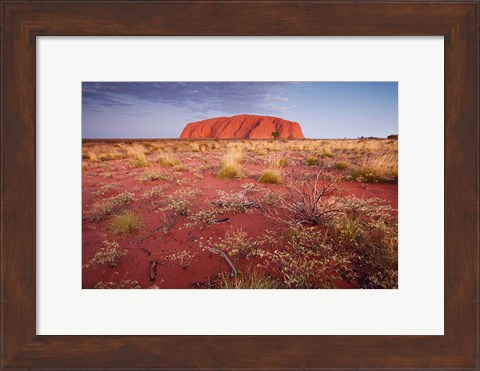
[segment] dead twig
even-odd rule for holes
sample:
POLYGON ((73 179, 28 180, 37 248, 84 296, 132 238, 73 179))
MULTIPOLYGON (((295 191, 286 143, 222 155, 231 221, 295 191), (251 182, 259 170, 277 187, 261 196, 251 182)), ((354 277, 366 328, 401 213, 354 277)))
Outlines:
POLYGON ((153 260, 151 263, 150 270, 150 280, 153 281, 156 279, 156 267, 158 262, 157 260, 153 260))
POLYGON ((222 251, 214 248, 211 248, 210 251, 223 257, 229 265, 231 267, 232 271, 231 276, 233 277, 237 277, 238 275, 238 271, 235 265, 234 264, 225 252, 222 251))
POLYGON ((218 223, 225 222, 229 223, 230 221, 230 220, 227 216, 226 218, 218 219, 212 221, 212 223, 218 223))
POLYGON ((146 253, 147 253, 148 256, 151 256, 152 254, 152 252, 151 251, 147 249, 142 247, 141 250, 142 250, 146 253))

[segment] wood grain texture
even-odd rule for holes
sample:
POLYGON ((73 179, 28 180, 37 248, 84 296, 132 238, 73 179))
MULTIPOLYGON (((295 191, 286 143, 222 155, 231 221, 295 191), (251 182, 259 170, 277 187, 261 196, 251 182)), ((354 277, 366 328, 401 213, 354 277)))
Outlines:
POLYGON ((212 368, 221 369, 390 368, 478 369, 479 165, 479 75, 479 2, 346 2, 342 3, 290 2, 194 2, 190 1, 158 2, 75 1, 35 2, 3 1, 1 5, 1 203, 1 251, 2 369, 175 369, 212 368), (42 35, 358 35, 404 36, 409 35, 445 35, 445 336, 138 336, 35 336, 35 327, 36 175, 35 68, 35 38, 42 35))

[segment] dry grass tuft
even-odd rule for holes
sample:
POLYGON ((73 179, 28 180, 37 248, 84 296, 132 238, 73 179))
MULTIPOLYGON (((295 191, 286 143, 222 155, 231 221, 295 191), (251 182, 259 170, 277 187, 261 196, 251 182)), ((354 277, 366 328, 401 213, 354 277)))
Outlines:
POLYGON ((100 201, 95 202, 91 211, 90 212, 90 216, 92 221, 100 221, 109 218, 112 214, 117 213, 125 209, 127 204, 135 200, 133 193, 128 192, 124 192, 119 195, 107 198, 100 201))
POLYGON ((280 184, 282 181, 282 177, 280 171, 276 169, 272 168, 266 168, 262 173, 259 179, 259 181, 263 183, 274 184, 280 184))
POLYGON ((236 277, 232 277, 224 273, 219 276, 218 287, 222 289, 273 289, 280 288, 280 283, 272 278, 268 275, 258 270, 254 270, 251 272, 247 272, 243 274, 240 274, 236 277))
POLYGON ((157 158, 156 162, 161 166, 166 167, 170 167, 179 166, 181 163, 181 161, 173 156, 171 153, 165 152, 165 153, 157 158))
POLYGON ((134 146, 132 147, 127 149, 128 155, 131 159, 129 163, 129 166, 134 168, 141 167, 147 167, 150 165, 145 153, 143 146, 134 146))
POLYGON ((308 166, 312 166, 319 165, 319 159, 315 157, 307 157, 305 161, 308 166))
POLYGON ((242 152, 237 150, 231 150, 225 154, 221 162, 220 168, 218 173, 218 177, 224 179, 230 179, 242 177, 243 173, 242 168, 240 163, 242 160, 242 152))
POLYGON ((369 182, 373 183, 395 181, 398 179, 398 158, 396 153, 388 152, 383 152, 373 156, 369 156, 363 161, 362 165, 354 170, 352 175, 353 179, 359 182, 369 182))
POLYGON ((346 162, 338 161, 334 165, 336 169, 341 170, 345 170, 349 167, 347 163, 346 162))
POLYGON ((112 218, 111 225, 111 229, 114 234, 122 235, 126 235, 133 234, 139 231, 143 228, 144 223, 140 220, 139 216, 134 213, 130 212, 123 213, 125 214, 116 215, 112 218))

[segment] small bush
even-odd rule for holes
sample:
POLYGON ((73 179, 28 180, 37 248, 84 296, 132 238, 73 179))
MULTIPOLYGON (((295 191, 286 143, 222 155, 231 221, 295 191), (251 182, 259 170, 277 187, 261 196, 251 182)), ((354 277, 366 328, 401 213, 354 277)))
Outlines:
POLYGON ((359 182, 377 183, 382 181, 382 177, 380 173, 375 169, 371 167, 363 166, 354 170, 352 177, 355 180, 359 182))
POLYGON ((192 143, 191 142, 190 147, 191 152, 200 152, 200 145, 197 143, 192 143))
POLYGON ((172 211, 176 214, 181 216, 185 216, 189 215, 191 210, 192 202, 202 191, 195 189, 184 188, 175 192, 168 197, 168 205, 164 208, 160 209, 160 211, 164 211, 168 210, 172 211))
POLYGON ((222 165, 218 173, 218 177, 224 179, 231 179, 240 177, 242 174, 239 164, 235 163, 231 163, 229 164, 222 164, 222 165))
POLYGON ((105 154, 100 154, 98 157, 99 160, 103 162, 104 161, 109 161, 115 159, 115 157, 114 156, 110 154, 106 154, 104 153, 105 154))
POLYGON ((145 156, 144 154, 142 158, 142 156, 137 157, 133 159, 129 162, 129 166, 135 168, 143 167, 147 167, 150 165, 149 162, 145 156))
POLYGON ((117 266, 120 258, 128 254, 126 249, 121 249, 116 241, 111 242, 107 241, 103 241, 103 245, 100 249, 88 263, 84 265, 84 269, 94 265, 100 265, 107 264, 112 268, 117 266))
POLYGON ((286 159, 280 159, 278 162, 278 167, 287 167, 289 164, 288 160, 286 159))
POLYGON ((321 158, 333 158, 334 156, 334 154, 330 152, 322 152, 320 155, 321 158))
POLYGON ((116 183, 109 183, 99 187, 101 188, 97 191, 92 192, 92 196, 95 197, 101 196, 108 192, 109 191, 118 189, 119 185, 116 183))
POLYGON ((143 223, 137 215, 131 212, 128 212, 123 214, 117 215, 112 218, 111 225, 111 229, 113 233, 120 235, 124 235, 133 234, 139 231, 143 228, 143 223))
POLYGON ((264 213, 268 216, 279 221, 292 224, 305 223, 317 225, 322 223, 336 212, 335 201, 330 196, 335 195, 338 191, 336 184, 332 183, 320 184, 321 173, 318 173, 315 180, 302 185, 291 184, 287 186, 288 193, 284 194, 276 193, 277 202, 272 205, 266 202, 260 206, 264 213))
POLYGON ((159 147, 155 144, 151 143, 143 143, 143 147, 146 149, 144 151, 145 155, 149 155, 154 154, 157 150, 158 152, 159 147))
POLYGON ((181 164, 181 161, 170 154, 168 153, 166 153, 161 156, 156 159, 158 160, 156 160, 159 165, 165 167, 172 167, 177 166, 181 164))
POLYGON ((280 135, 281 133, 277 131, 275 131, 271 133, 272 137, 275 139, 279 139, 280 137, 280 135))
POLYGON ((314 157, 309 157, 306 159, 306 163, 308 166, 312 166, 319 165, 319 159, 318 159, 314 157))
POLYGON ((340 161, 339 161, 335 163, 335 168, 339 170, 346 170, 348 168, 348 164, 344 162, 340 161))
POLYGON ((266 161, 265 162, 265 167, 268 168, 276 169, 284 167, 287 167, 289 164, 288 160, 284 158, 274 157, 266 161))
POLYGON ((350 255, 339 252, 324 238, 324 234, 315 227, 305 227, 297 224, 293 229, 289 240, 279 249, 269 252, 265 252, 266 256, 266 264, 274 269, 281 277, 283 284, 286 288, 300 288, 304 289, 313 288, 335 288, 336 281, 341 279, 342 276, 349 272, 350 259, 350 255))
POLYGON ((205 229, 208 226, 214 223, 219 213, 223 212, 222 211, 212 207, 205 210, 201 210, 189 216, 188 217, 189 222, 184 224, 186 228, 195 226, 199 225, 201 230, 205 229))
POLYGON ((337 205, 342 211, 336 214, 327 222, 329 240, 336 245, 352 249, 355 253, 353 261, 354 278, 358 286, 364 288, 398 288, 398 220, 390 213, 391 208, 377 199, 360 199, 353 197, 349 197, 338 200, 337 205))
MULTIPOLYGON (((93 151, 89 151, 85 156, 87 158, 91 160, 89 161, 95 162, 99 161, 99 157, 97 153, 98 152, 93 151)), ((83 156, 82 157, 83 159, 83 156)))
POLYGON ((172 170, 175 172, 182 172, 187 170, 186 167, 185 167, 181 165, 176 165, 174 166, 173 166, 172 170))
POLYGON ((150 165, 148 159, 146 158, 145 151, 143 146, 134 146, 132 147, 127 149, 128 155, 131 159, 128 166, 136 168, 141 167, 147 167, 150 165))
POLYGON ((281 197, 278 192, 275 192, 271 190, 267 189, 266 189, 262 194, 261 198, 259 200, 261 203, 270 206, 274 205, 281 201, 281 197))
POLYGON ((259 241, 249 237, 247 233, 240 228, 232 228, 227 231, 223 237, 219 237, 215 243, 211 238, 205 241, 200 240, 199 245, 204 251, 220 250, 226 253, 232 257, 236 257, 244 259, 249 257, 250 255, 254 255, 256 249, 260 243, 259 241))
POLYGON ((117 282, 108 281, 106 282, 101 281, 96 284, 94 288, 97 289, 139 289, 141 288, 138 281, 134 280, 121 280, 117 282))
POLYGON ((226 192, 222 190, 218 191, 219 198, 210 202, 214 205, 220 207, 222 212, 232 211, 235 212, 246 212, 250 207, 254 205, 254 202, 250 201, 246 196, 246 191, 233 192, 226 192))
POLYGON ((159 171, 149 171, 137 177, 137 180, 142 182, 146 182, 158 180, 172 180, 172 177, 169 175, 159 171))
POLYGON ((260 185, 256 184, 249 182, 251 183, 247 183, 241 184, 241 188, 244 190, 245 194, 254 193, 264 189, 264 187, 260 185))
POLYGON ((125 209, 127 203, 135 200, 133 193, 128 192, 124 192, 119 195, 102 200, 94 203, 93 207, 90 213, 92 221, 100 221, 105 219, 109 217, 113 214, 125 209))
POLYGON ((151 200, 155 198, 160 198, 164 196, 164 187, 160 186, 157 186, 147 191, 142 194, 142 198, 146 199, 151 200))
POLYGON ((248 272, 240 275, 236 277, 231 277, 230 275, 222 274, 219 276, 218 287, 222 289, 271 289, 280 288, 279 282, 273 279, 268 275, 263 273, 258 270, 253 270, 252 272, 248 272))
POLYGON ((192 255, 189 251, 185 250, 182 250, 170 255, 166 257, 166 259, 171 260, 175 262, 178 262, 178 264, 182 269, 186 269, 189 267, 193 260, 195 256, 195 254, 192 255))
POLYGON ((259 181, 263 183, 274 184, 278 184, 282 182, 282 178, 280 172, 274 169, 265 169, 261 175, 259 179, 259 181))

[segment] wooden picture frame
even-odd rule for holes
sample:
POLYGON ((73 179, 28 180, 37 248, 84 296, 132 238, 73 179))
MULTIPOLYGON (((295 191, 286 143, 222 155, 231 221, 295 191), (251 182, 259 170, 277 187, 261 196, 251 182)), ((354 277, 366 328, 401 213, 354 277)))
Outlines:
POLYGON ((426 1, 412 2, 345 2, 191 1, 35 1, 31 2, 6 0, 1 3, 1 140, 1 267, 2 369, 187 369, 206 368, 219 369, 366 368, 437 368, 478 369, 479 229, 479 1, 447 2, 426 1), (258 36, 280 35, 365 36, 411 36, 440 35, 445 37, 445 237, 445 336, 36 336, 36 37, 48 35, 76 36, 227 35, 258 36))

